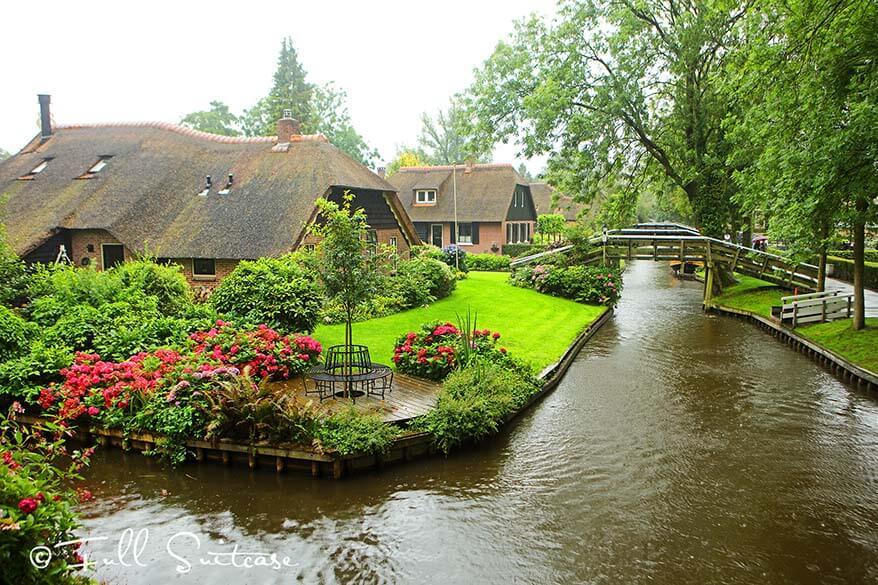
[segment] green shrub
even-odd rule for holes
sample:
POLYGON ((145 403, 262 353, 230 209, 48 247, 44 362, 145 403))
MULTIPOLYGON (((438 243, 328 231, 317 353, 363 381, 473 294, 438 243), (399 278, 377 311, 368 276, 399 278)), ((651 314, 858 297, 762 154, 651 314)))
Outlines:
POLYGON ((556 266, 545 264, 521 266, 510 275, 510 282, 517 286, 535 289, 546 294, 572 299, 578 302, 609 305, 613 305, 617 302, 622 289, 622 278, 620 269, 603 266, 556 266))
POLYGON ((456 288, 456 281, 453 271, 443 262, 430 258, 419 257, 399 264, 397 271, 398 278, 392 284, 398 284, 406 306, 411 307, 421 306, 428 303, 448 296, 456 288))
POLYGON ((51 551, 43 558, 47 564, 38 567, 33 561, 32 551, 59 543, 75 541, 78 522, 73 509, 77 502, 90 496, 85 492, 77 492, 72 486, 74 482, 82 479, 78 472, 88 461, 91 451, 67 450, 64 441, 64 429, 55 423, 38 423, 30 427, 15 421, 15 414, 12 410, 8 416, 0 416, 0 437, 3 459, 0 463, 0 561, 3 567, 3 583, 31 584, 86 585, 94 582, 79 574, 73 566, 80 564, 82 560, 75 546, 63 546, 51 551))
POLYGON ((161 265, 148 259, 124 262, 109 271, 119 278, 121 286, 129 290, 139 291, 145 295, 156 297, 158 310, 165 315, 175 315, 185 310, 192 302, 192 291, 183 274, 181 266, 177 264, 167 265, 161 265))
POLYGON ((278 258, 262 258, 255 261, 243 261, 224 279, 211 296, 210 303, 220 312, 250 323, 264 323, 285 333, 312 331, 316 324, 323 302, 323 294, 316 275, 290 256, 278 258))
POLYGON ((509 256, 505 256, 488 253, 481 253, 479 254, 470 254, 467 259, 467 263, 470 270, 477 271, 489 271, 502 272, 509 271, 511 259, 509 256))
POLYGON ((19 357, 0 362, 0 395, 15 399, 23 400, 28 403, 33 403, 40 390, 50 384, 62 380, 59 371, 73 363, 73 352, 65 346, 53 346, 47 345, 41 340, 37 340, 29 347, 29 352, 19 357))
POLYGON ((480 360, 476 360, 467 366, 454 371, 446 378, 435 409, 426 415, 417 424, 417 428, 432 433, 435 446, 445 453, 468 441, 477 441, 498 431, 505 419, 522 406, 539 389, 531 381, 516 372, 505 369, 499 365, 480 360))
POLYGON ((36 266, 28 284, 28 295, 32 300, 49 295, 63 307, 70 307, 76 305, 89 305, 94 307, 124 299, 127 292, 119 279, 112 271, 98 272, 93 267, 79 268, 64 264, 41 264, 36 266))
POLYGON ((0 362, 19 356, 27 351, 30 340, 36 333, 36 327, 27 322, 16 313, 4 306, 0 306, 0 362))
POLYGON ((342 455, 363 454, 381 454, 386 452, 394 438, 398 435, 399 431, 395 426, 382 421, 380 417, 374 414, 363 414, 351 407, 321 420, 316 429, 315 444, 325 450, 335 451, 342 455))
MULTIPOLYGON (((833 250, 828 252, 827 255, 850 260, 854 259, 854 253, 852 249, 847 250, 833 250)), ((873 262, 878 263, 878 250, 872 249, 866 249, 864 252, 864 258, 866 262, 873 262)))

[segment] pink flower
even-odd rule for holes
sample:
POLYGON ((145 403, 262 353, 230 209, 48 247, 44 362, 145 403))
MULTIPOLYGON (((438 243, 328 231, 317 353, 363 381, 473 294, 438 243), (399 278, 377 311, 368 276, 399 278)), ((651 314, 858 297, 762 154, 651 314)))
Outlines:
POLYGON ((500 338, 501 336, 499 332, 495 332, 492 337, 495 339, 495 340, 500 338))
POLYGON ((23 514, 29 514, 35 511, 39 506, 39 501, 34 498, 24 498, 18 503, 18 507, 23 514))
POLYGON ((91 500, 94 497, 91 491, 87 489, 79 489, 78 492, 78 496, 80 503, 84 503, 91 500))
POLYGON ((100 411, 98 410, 100 409, 95 406, 90 406, 87 411, 90 416, 96 416, 98 415, 100 411))

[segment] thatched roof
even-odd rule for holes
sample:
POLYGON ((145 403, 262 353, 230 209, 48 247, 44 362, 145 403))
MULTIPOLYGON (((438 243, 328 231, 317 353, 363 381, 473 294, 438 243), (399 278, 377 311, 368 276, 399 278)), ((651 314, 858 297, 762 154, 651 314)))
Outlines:
POLYGON ((558 213, 564 215, 566 221, 575 221, 581 210, 588 206, 575 202, 572 198, 565 195, 547 183, 530 183, 531 192, 538 214, 558 213))
MULTIPOLYGON (((517 184, 527 189, 528 183, 510 164, 474 164, 468 171, 465 165, 456 166, 457 202, 458 219, 462 222, 499 222, 506 219, 517 184)), ((400 200, 413 221, 447 221, 454 216, 453 178, 451 166, 432 166, 428 167, 403 167, 387 180, 396 188, 400 200), (419 189, 437 189, 436 205, 415 205, 415 192, 419 189)))
MULTIPOLYGON (((244 138, 217 136, 161 122, 82 126, 60 126, 44 144, 36 138, 18 154, 0 164, 0 197, 6 200, 4 217, 10 242, 21 256, 33 249, 59 228, 106 230, 130 248, 175 257, 248 258, 280 254, 291 249, 311 217, 317 198, 327 194, 333 186, 390 193, 392 205, 401 211, 393 186, 330 144, 323 136, 294 136, 290 143, 278 145, 274 137, 244 138), (112 155, 105 169, 89 178, 81 178, 101 156, 112 155), (31 180, 20 180, 46 158, 52 158, 47 167, 31 180), (230 172, 235 176, 229 193, 220 195, 230 172), (208 174, 214 183, 207 196, 200 196, 208 174)), ((410 223, 404 220, 403 234, 416 239, 410 223)))

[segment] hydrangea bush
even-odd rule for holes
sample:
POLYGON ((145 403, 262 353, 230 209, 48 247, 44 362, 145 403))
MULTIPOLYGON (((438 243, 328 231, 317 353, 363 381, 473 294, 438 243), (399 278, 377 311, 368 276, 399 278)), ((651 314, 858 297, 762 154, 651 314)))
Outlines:
POLYGON ((511 282, 518 286, 535 289, 543 293, 571 299, 577 302, 599 304, 611 306, 616 304, 622 289, 621 271, 616 268, 604 266, 564 266, 544 264, 533 265, 519 267, 510 277, 511 282))

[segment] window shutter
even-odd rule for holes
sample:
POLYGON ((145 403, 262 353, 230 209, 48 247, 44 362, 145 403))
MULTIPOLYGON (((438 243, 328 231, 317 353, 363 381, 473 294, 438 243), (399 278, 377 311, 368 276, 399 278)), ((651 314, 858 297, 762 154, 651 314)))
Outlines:
POLYGON ((471 240, 473 244, 479 244, 479 226, 478 222, 473 222, 471 225, 471 240))

